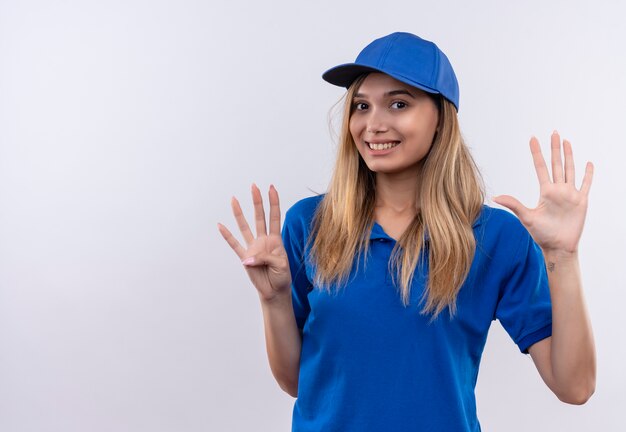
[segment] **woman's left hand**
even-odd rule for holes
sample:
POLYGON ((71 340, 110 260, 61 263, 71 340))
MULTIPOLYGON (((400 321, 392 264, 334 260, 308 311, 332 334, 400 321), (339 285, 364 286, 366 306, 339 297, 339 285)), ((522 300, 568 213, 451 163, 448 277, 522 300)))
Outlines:
POLYGON ((552 178, 551 179, 537 139, 533 137, 530 141, 530 147, 540 187, 540 193, 539 202, 536 208, 530 210, 513 197, 508 195, 502 195, 493 198, 493 201, 508 208, 514 212, 544 252, 576 253, 583 228, 588 204, 588 197, 593 175, 593 166, 592 162, 587 162, 584 176, 580 190, 576 189, 575 180, 575 172, 572 148, 567 140, 563 140, 564 167, 561 158, 561 140, 559 134, 555 131, 551 137, 552 178))

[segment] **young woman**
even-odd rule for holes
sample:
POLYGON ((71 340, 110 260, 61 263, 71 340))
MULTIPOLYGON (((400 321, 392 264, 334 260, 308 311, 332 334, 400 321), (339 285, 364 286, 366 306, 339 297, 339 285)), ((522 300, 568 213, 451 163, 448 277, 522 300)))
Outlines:
POLYGON ((217 224, 221 234, 238 255, 259 294, 263 310, 267 351, 272 371, 281 388, 296 398, 293 414, 293 431, 479 431, 474 391, 482 352, 491 322, 498 318, 522 353, 530 354, 543 380, 562 402, 584 404, 595 390, 595 351, 591 327, 583 297, 577 251, 585 217, 593 167, 589 162, 580 189, 576 189, 571 144, 563 140, 564 164, 561 159, 561 140, 556 131, 552 136, 552 174, 551 178, 535 137, 529 142, 540 186, 539 205, 531 210, 509 195, 492 198, 518 215, 484 205, 484 192, 476 166, 460 134, 457 116, 459 103, 457 79, 447 58, 435 44, 408 33, 394 33, 371 42, 354 61, 325 71, 324 80, 347 88, 341 137, 333 176, 326 194, 302 199, 287 211, 281 236, 278 192, 270 186, 269 235, 259 188, 252 186, 257 237, 253 235, 234 196, 231 205, 246 246, 242 246, 224 225, 217 224))

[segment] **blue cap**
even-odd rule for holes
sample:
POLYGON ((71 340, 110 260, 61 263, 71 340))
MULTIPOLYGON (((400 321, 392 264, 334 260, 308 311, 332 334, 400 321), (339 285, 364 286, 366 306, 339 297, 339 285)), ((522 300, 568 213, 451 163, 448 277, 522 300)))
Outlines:
POLYGON ((433 42, 425 40, 413 34, 404 32, 396 32, 375 40, 365 47, 359 54, 354 63, 342 64, 332 68, 323 73, 322 78, 332 84, 348 88, 357 77, 366 72, 381 72, 389 75, 397 80, 431 93, 440 94, 452 103, 458 112, 459 102, 459 88, 455 73, 446 55, 433 42))

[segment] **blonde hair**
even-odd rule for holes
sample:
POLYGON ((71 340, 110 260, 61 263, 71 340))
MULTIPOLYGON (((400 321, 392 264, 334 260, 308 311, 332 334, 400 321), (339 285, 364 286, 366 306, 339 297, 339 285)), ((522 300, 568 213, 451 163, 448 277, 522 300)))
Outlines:
MULTIPOLYGON (((439 121, 438 130, 428 154, 422 159, 418 179, 418 213, 394 246, 389 263, 389 268, 397 287, 396 278, 400 281, 399 291, 404 307, 409 303, 411 284, 422 249, 428 244, 428 277, 421 303, 425 302, 421 314, 432 313, 431 321, 435 319, 445 307, 449 307, 450 317, 456 313, 456 297, 470 269, 476 248, 472 225, 479 214, 484 200, 484 187, 479 172, 461 136, 456 111, 452 103, 440 96, 436 96, 439 109, 439 121)), ((367 73, 355 80, 346 93, 336 161, 330 185, 313 218, 310 240, 312 258, 316 268, 314 283, 330 292, 330 286, 335 284, 339 287, 345 285, 356 258, 357 268, 362 253, 368 257, 369 235, 374 224, 375 188, 375 173, 369 169, 359 154, 349 129, 349 123, 353 108, 352 100, 367 73)))

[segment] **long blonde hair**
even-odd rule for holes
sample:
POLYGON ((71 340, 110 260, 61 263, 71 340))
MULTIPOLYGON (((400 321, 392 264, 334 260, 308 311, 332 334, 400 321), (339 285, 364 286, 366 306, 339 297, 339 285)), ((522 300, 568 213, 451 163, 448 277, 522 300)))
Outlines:
MULTIPOLYGON (((450 317, 456 313, 456 297, 470 269, 476 248, 472 225, 479 214, 484 200, 484 187, 479 172, 461 136, 455 107, 447 100, 437 94, 439 111, 438 131, 429 152, 420 163, 418 202, 418 213, 394 246, 389 263, 390 272, 399 279, 402 303, 406 307, 409 303, 411 282, 423 248, 428 242, 428 278, 421 302, 425 302, 421 314, 432 313, 431 321, 435 319, 445 307, 449 307, 450 317)), ((310 240, 311 255, 316 268, 314 284, 329 291, 332 284, 344 286, 355 262, 359 262, 362 253, 368 257, 369 235, 374 223, 375 190, 375 173, 369 169, 359 154, 349 129, 349 124, 353 109, 352 100, 367 73, 355 80, 346 92, 337 157, 330 185, 313 218, 310 240)))

